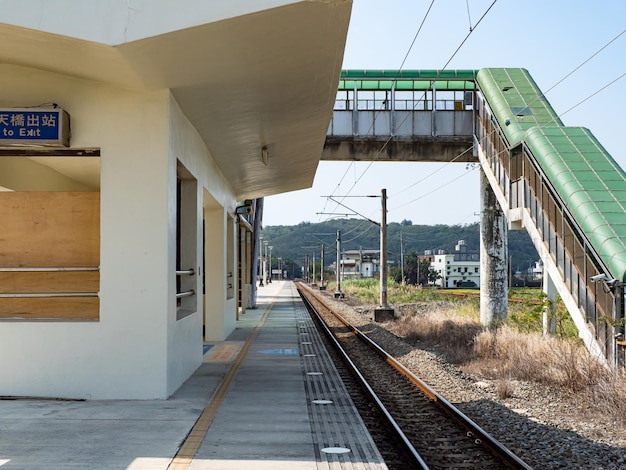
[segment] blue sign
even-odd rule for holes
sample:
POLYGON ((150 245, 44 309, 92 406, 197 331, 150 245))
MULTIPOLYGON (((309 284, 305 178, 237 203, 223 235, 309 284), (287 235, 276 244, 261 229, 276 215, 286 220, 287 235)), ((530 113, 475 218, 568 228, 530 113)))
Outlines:
POLYGON ((0 144, 32 144, 69 146, 69 115, 60 108, 29 108, 19 109, 0 109, 0 144))

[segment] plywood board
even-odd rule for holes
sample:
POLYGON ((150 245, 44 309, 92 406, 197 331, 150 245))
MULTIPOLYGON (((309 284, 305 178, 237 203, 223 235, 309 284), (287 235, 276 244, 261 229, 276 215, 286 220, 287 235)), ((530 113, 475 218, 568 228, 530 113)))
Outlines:
POLYGON ((67 296, 38 297, 18 296, 24 294, 70 294, 99 293, 99 271, 72 271, 54 270, 60 268, 99 268, 100 234, 100 195, 96 192, 0 192, 0 267, 14 270, 0 271, 0 315, 0 319, 41 320, 97 321, 99 317, 99 298, 67 296), (50 268, 52 271, 20 271, 15 268, 50 268), (17 296, 1 297, 12 294, 17 296))
POLYGON ((0 192, 0 267, 46 267, 99 266, 100 224, 99 192, 0 192))
POLYGON ((99 290, 99 271, 65 271, 63 272, 0 272, 0 294, 37 293, 97 293, 99 290))
POLYGON ((4 298, 0 297, 0 319, 33 320, 58 320, 81 321, 98 321, 99 317, 99 297, 48 298, 4 298))

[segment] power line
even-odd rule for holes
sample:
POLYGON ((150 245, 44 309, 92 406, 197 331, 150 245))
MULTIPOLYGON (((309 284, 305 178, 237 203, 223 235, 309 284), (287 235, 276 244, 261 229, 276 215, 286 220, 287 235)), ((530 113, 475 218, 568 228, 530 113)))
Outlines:
POLYGON ((613 80, 594 92, 590 95, 580 101, 573 106, 568 109, 559 116, 560 117, 566 114, 591 98, 601 92, 615 83, 621 79, 625 76, 626 76, 626 73, 623 73, 623 74, 613 80))
POLYGON ((342 233, 342 243, 348 243, 353 241, 361 237, 366 233, 377 226, 373 225, 368 225, 362 232, 355 236, 350 239, 345 239, 345 235, 346 235, 351 232, 346 233, 342 233))
MULTIPOLYGON (((576 72, 614 42, 626 32, 626 30, 623 30, 589 57, 567 74, 547 90, 543 95, 547 94, 576 72)), ((494 0, 473 28, 471 25, 471 19, 469 9, 469 4, 467 4, 468 10, 468 18, 470 22, 470 31, 441 70, 445 69, 467 40, 474 29, 485 17, 498 0, 494 0)), ((405 188, 394 195, 396 196, 410 189, 431 176, 442 170, 449 164, 454 162, 469 151, 473 149, 472 145, 443 166, 405 188)), ((594 96, 624 77, 626 74, 621 75, 559 115, 559 117, 563 116, 594 96)), ((439 190, 464 176, 468 173, 465 173, 440 186, 434 190, 393 209, 390 212, 422 199, 428 195, 439 190)), ((373 164, 372 160, 352 186, 348 192, 352 190, 373 164)), ((409 49, 411 50, 428 14, 428 11, 409 49)), ((386 141, 378 152, 382 152, 391 139, 391 138, 386 141)), ((408 55, 408 51, 402 63, 404 65, 408 55)), ((538 96, 531 104, 540 99, 538 96)), ((542 127, 550 123, 546 123, 539 127, 542 127)), ((433 6, 434 0, 428 10, 433 6)))
MULTIPOLYGON (((435 78, 431 80, 431 85, 436 82, 439 78, 441 74, 447 67, 465 43, 469 37, 486 16, 488 13, 498 0, 494 0, 492 3, 483 14, 474 27, 475 28, 470 28, 470 30, 466 36, 461 43, 450 57, 446 63, 438 72, 435 78)), ((377 155, 381 154, 389 143, 392 140, 393 136, 389 136, 389 137, 382 146, 377 152, 377 155)), ((372 165, 373 161, 372 161, 358 179, 353 186, 354 187, 372 165)), ((400 124, 401 126, 408 118, 408 113, 407 115, 400 124)), ((414 106, 417 105, 417 100, 416 103, 414 106)), ((426 92, 424 92, 425 97, 426 92)))
POLYGON ((456 181, 461 178, 467 175, 478 167, 472 167, 469 172, 466 172, 445 183, 430 191, 410 201, 395 208, 390 211, 399 209, 406 206, 411 204, 432 194, 440 190, 456 181))
MULTIPOLYGON (((541 95, 545 95, 544 96, 563 82, 610 45, 614 42, 626 32, 626 30, 623 30, 571 71, 541 95)), ((394 197, 417 185, 436 173, 444 169, 448 164, 452 163, 469 151, 473 149, 473 145, 469 148, 462 152, 449 162, 402 190, 394 194, 394 197)), ((626 72, 599 89, 562 113, 558 115, 559 119, 566 114, 594 96, 624 77, 626 72)), ((419 197, 392 210, 398 209, 425 197, 455 181, 465 175, 461 175, 433 190, 419 197)), ((554 119, 548 123, 545 123, 538 127, 543 127, 554 122, 554 119)), ((541 98, 539 96, 527 106, 530 106, 541 98)))
POLYGON ((553 89, 559 85, 577 71, 583 66, 590 61, 601 52, 625 33, 626 33, 626 30, 624 30, 617 35, 597 51, 567 74, 544 93, 545 94, 549 93, 553 89))
POLYGON ((435 0, 432 0, 430 5, 426 13, 423 18, 421 23, 411 43, 399 68, 400 73, 403 68, 405 63, 422 29, 431 10, 434 4, 435 0))
MULTIPOLYGON (((399 68, 398 73, 400 74, 409 55, 423 27, 434 4, 435 0, 432 0, 430 5, 424 16, 420 25, 411 43, 399 68)), ((372 164, 372 161, 370 163, 359 177, 355 181, 352 187, 348 191, 348 193, 355 187, 366 172, 368 171, 372 164)), ((350 167, 348 169, 337 186, 338 188, 345 177, 350 167)), ((387 144, 386 142, 383 147, 378 153, 382 152, 387 144)), ((372 125, 375 121, 376 117, 375 115, 372 125)), ((355 107, 356 105, 356 99, 355 101, 355 107)), ((326 206, 325 204, 324 210, 326 206)), ((354 164, 354 162, 351 163, 354 164)))

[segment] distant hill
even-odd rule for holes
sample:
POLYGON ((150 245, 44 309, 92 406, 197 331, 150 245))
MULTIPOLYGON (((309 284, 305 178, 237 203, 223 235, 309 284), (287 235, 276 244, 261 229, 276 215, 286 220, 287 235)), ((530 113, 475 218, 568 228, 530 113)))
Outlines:
MULTIPOLYGON (((303 264, 305 255, 314 253, 318 263, 322 242, 325 246, 325 265, 330 265, 336 258, 336 232, 341 229, 342 239, 342 250, 367 249, 380 249, 379 227, 367 220, 353 219, 335 219, 319 223, 303 222, 294 226, 264 226, 262 232, 263 238, 273 246, 272 257, 292 260, 299 265, 303 264)), ((438 249, 453 252, 459 240, 464 240, 469 251, 479 251, 479 224, 457 225, 413 225, 411 221, 406 220, 401 223, 388 223, 388 250, 391 254, 390 261, 400 264, 401 246, 401 237, 404 254, 414 251, 421 255, 426 249, 436 253, 438 249)), ((538 255, 526 231, 509 231, 509 253, 511 257, 513 270, 525 270, 538 259, 538 255)))

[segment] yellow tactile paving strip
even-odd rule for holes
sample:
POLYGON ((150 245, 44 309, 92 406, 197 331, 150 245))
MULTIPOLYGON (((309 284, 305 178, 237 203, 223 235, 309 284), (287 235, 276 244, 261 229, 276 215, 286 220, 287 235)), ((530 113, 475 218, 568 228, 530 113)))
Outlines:
MULTIPOLYGON (((259 323, 256 327, 248 340, 242 345, 238 343, 228 343, 221 346, 224 347, 229 346, 223 354, 223 357, 229 357, 239 352, 238 356, 218 388, 213 397, 204 410, 168 467, 168 470, 187 470, 189 467, 216 415, 248 351, 267 319, 274 303, 272 302, 265 311, 259 323)), ((213 348, 206 353, 210 356, 210 352, 216 348, 213 348)), ((221 356, 220 347, 216 352, 221 356)))

